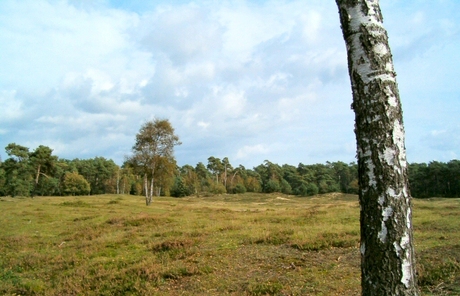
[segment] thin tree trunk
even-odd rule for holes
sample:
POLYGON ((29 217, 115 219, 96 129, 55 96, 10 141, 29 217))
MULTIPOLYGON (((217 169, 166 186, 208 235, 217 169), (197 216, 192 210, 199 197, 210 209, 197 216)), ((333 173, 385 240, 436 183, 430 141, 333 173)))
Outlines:
POLYGON ((37 170, 36 176, 33 188, 31 195, 31 198, 34 198, 38 186, 39 178, 41 170, 41 166, 39 163, 37 170))
POLYGON ((151 203, 154 193, 154 179, 153 174, 154 176, 154 170, 152 170, 152 177, 150 183, 150 187, 149 200, 149 204, 151 203))
POLYGON ((236 172, 232 175, 231 181, 231 185, 229 186, 233 187, 233 181, 238 171, 234 171, 236 172))
POLYGON ((227 189, 227 166, 225 163, 224 168, 224 184, 226 191, 227 189))
POLYGON ((117 171, 117 182, 116 180, 117 187, 117 191, 116 189, 117 195, 120 194, 120 181, 119 168, 117 171))
POLYGON ((149 205, 149 198, 148 181, 147 175, 145 172, 144 177, 144 189, 146 201, 146 205, 149 205))
POLYGON ((41 169, 41 165, 38 165, 37 172, 35 180, 35 183, 38 184, 39 180, 40 173, 41 169))
POLYGON ((355 114, 355 131, 357 143, 359 178, 359 195, 361 210, 361 257, 362 295, 418 295, 415 271, 415 260, 412 231, 411 212, 411 199, 408 187, 408 178, 404 139, 405 135, 403 125, 401 104, 387 34, 382 24, 383 20, 378 0, 336 0, 339 10, 343 34, 347 48, 349 73, 353 92, 353 107, 355 114))

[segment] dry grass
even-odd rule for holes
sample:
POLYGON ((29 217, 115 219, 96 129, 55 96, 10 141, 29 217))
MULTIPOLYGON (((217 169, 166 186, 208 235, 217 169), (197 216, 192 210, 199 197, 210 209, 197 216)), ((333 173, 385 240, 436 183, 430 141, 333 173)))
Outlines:
MULTIPOLYGON (((276 194, 242 194, 180 199, 158 198, 147 208, 140 197, 111 195, 76 197, 50 197, 30 199, 16 198, 0 198, 1 222, 0 239, 0 294, 5 295, 360 295, 359 250, 359 208, 356 196, 334 194, 307 198, 301 198, 276 194)), ((459 227, 460 203, 458 199, 438 200, 416 200, 414 210, 415 235, 421 284, 425 295, 459 295, 460 258, 459 227)))

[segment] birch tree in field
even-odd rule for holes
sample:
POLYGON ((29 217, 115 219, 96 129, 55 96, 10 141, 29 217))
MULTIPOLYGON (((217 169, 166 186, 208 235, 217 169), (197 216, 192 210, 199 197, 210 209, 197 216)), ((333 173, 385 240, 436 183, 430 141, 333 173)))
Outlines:
POLYGON ((361 257, 362 295, 418 295, 415 273, 415 261, 411 219, 411 200, 408 184, 407 166, 404 141, 405 136, 400 99, 387 33, 382 24, 383 20, 378 0, 336 0, 339 10, 341 25, 347 49, 349 74, 351 81, 355 119, 359 176, 359 195, 361 210, 361 257))
POLYGON ((155 120, 147 122, 142 126, 139 132, 136 136, 136 142, 132 149, 134 154, 131 159, 131 162, 135 163, 141 169, 144 176, 144 189, 146 201, 146 205, 150 204, 154 195, 156 186, 155 177, 157 177, 157 181, 161 180, 164 176, 158 176, 158 172, 164 174, 169 173, 173 174, 173 172, 161 170, 165 162, 175 163, 173 154, 174 146, 181 144, 177 135, 174 134, 174 129, 168 120, 163 120, 155 119, 155 120))

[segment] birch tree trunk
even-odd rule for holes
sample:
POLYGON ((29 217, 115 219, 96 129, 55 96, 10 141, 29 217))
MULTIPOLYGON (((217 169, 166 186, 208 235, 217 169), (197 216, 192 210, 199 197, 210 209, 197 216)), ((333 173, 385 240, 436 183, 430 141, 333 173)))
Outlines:
POLYGON ((117 177, 116 186, 117 190, 116 188, 117 195, 120 194, 120 169, 118 167, 117 173, 117 177))
POLYGON ((154 180, 153 173, 154 173, 152 169, 152 176, 150 182, 150 186, 149 197, 148 204, 146 205, 150 205, 151 202, 153 197, 154 191, 154 180))
POLYGON ((144 173, 144 189, 146 201, 146 205, 147 205, 151 204, 149 202, 149 195, 148 180, 147 173, 144 173))
POLYGON ((355 119, 359 176, 359 195, 361 210, 361 257, 362 295, 418 295, 415 271, 415 260, 411 219, 411 200, 408 184, 407 166, 404 140, 405 136, 400 99, 387 34, 382 24, 383 20, 378 0, 336 0, 338 6, 343 34, 347 48, 349 73, 351 81, 355 119))
POLYGON ((35 196, 38 185, 40 175, 41 171, 41 165, 39 164, 38 166, 36 175, 34 185, 33 190, 31 194, 31 198, 35 198, 33 197, 35 196))

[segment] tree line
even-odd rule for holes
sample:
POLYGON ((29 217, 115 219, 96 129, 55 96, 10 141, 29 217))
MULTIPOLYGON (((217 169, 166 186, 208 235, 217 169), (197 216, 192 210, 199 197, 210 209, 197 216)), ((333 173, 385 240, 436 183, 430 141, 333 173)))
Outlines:
POLYGON ((176 175, 170 192, 172 196, 184 196, 210 193, 214 194, 256 192, 270 193, 275 192, 304 196, 333 192, 358 193, 357 172, 357 167, 355 163, 348 164, 341 162, 328 163, 324 164, 305 165, 301 163, 297 166, 285 164, 281 166, 267 160, 252 169, 247 169, 241 165, 234 167, 226 156, 222 159, 210 156, 206 165, 201 162, 194 167, 187 165, 180 167, 176 175))
POLYGON ((241 165, 234 167, 227 157, 221 159, 211 156, 206 165, 200 162, 195 166, 187 165, 179 167, 173 157, 165 158, 157 157, 154 171, 147 171, 136 157, 128 157, 120 167, 112 160, 101 157, 67 160, 54 155, 51 148, 41 145, 32 151, 26 147, 12 142, 5 147, 8 157, 5 161, 0 161, 0 196, 52 196, 75 195, 120 194, 145 195, 147 190, 150 196, 170 195, 177 197, 212 194, 256 192, 279 192, 304 196, 314 195, 319 193, 338 192, 357 193, 357 168, 355 164, 347 164, 340 162, 310 165, 299 164, 297 167, 285 164, 281 166, 268 161, 250 170, 241 165))
MULTIPOLYGON (((300 163, 296 166, 286 164, 280 165, 267 161, 251 169, 247 169, 243 165, 233 166, 227 156, 221 159, 213 156, 209 157, 206 164, 200 162, 194 166, 188 165, 178 166, 172 156, 164 160, 159 157, 152 176, 155 180, 151 188, 151 181, 146 188, 145 172, 133 158, 127 158, 120 167, 112 160, 101 157, 67 160, 53 155, 51 148, 41 145, 31 152, 29 148, 11 142, 5 149, 9 157, 0 163, 0 196, 52 196, 75 195, 120 194, 145 195, 146 190, 155 196, 166 195, 177 197, 196 195, 255 192, 269 193, 276 192, 301 196, 310 196, 324 193, 337 192, 358 194, 358 168, 356 163, 332 162, 308 165, 300 163)), ((409 177, 412 195, 417 198, 438 197, 460 197, 460 160, 452 160, 446 163, 435 161, 428 163, 413 163, 409 165, 409 177)))
POLYGON ((427 164, 425 163, 413 163, 409 165, 409 181, 412 195, 418 198, 441 197, 460 197, 460 160, 452 160, 446 163, 437 161, 433 161, 427 164))
POLYGON ((0 161, 0 195, 5 196, 45 196, 79 195, 113 193, 116 186, 116 175, 120 168, 111 160, 100 157, 85 160, 77 159, 72 160, 62 159, 52 154, 52 149, 46 146, 41 145, 31 152, 27 147, 15 143, 11 143, 6 146, 5 150, 9 157, 4 161, 0 161))
MULTIPOLYGON (((135 139, 131 155, 127 156, 120 167, 112 160, 101 157, 67 160, 54 155, 52 148, 41 145, 32 151, 27 147, 14 143, 8 144, 5 148, 8 158, 4 161, 0 160, 0 196, 53 196, 76 195, 117 194, 145 195, 147 206, 151 201, 153 196, 168 196, 181 197, 194 195, 203 196, 214 194, 232 194, 250 192, 272 193, 278 192, 300 196, 307 196, 335 192, 358 194, 358 167, 356 163, 332 162, 308 165, 300 163, 296 166, 286 164, 280 165, 266 160, 261 164, 251 169, 246 169, 243 165, 233 166, 227 156, 221 159, 213 156, 209 157, 206 164, 200 162, 194 166, 188 165, 178 166, 174 157, 174 146, 181 144, 169 121, 164 119, 155 119, 142 125, 135 139)), ((412 195, 419 198, 434 197, 460 197, 460 160, 453 160, 447 163, 434 161, 429 163, 414 163, 409 165, 409 177, 412 195)))

